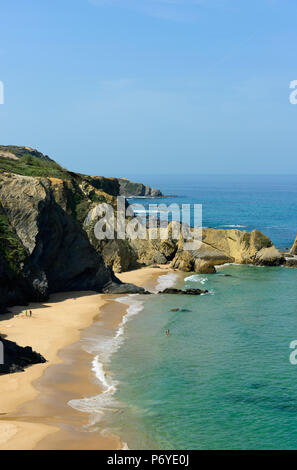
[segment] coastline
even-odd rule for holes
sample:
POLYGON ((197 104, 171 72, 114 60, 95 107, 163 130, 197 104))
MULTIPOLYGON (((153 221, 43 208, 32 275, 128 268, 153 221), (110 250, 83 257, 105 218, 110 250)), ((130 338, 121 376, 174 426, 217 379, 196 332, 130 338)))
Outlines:
MULTIPOLYGON (((0 387, 3 398, 0 405, 0 449, 31 449, 76 448, 80 442, 83 448, 106 449, 122 449, 124 445, 117 436, 113 436, 106 433, 83 433, 73 430, 63 430, 63 412, 70 423, 75 422, 76 429, 86 426, 88 421, 87 413, 82 413, 66 405, 70 394, 70 398, 89 396, 100 393, 100 387, 93 379, 90 367, 92 356, 78 347, 82 331, 92 325, 95 320, 106 321, 106 328, 116 329, 120 326, 128 306, 115 300, 123 296, 99 294, 91 292, 54 293, 48 302, 30 305, 26 307, 13 307, 1 322, 1 333, 7 335, 7 338, 24 346, 29 345, 47 359, 47 363, 34 365, 22 372, 0 376, 0 387), (42 403, 45 397, 57 394, 53 402, 42 403), (33 312, 33 318, 25 317, 23 311, 30 308, 33 312), (60 373, 58 367, 66 368, 63 374, 60 373), (52 419, 57 413, 60 419, 52 419), (76 366, 74 371, 73 360, 76 366), (82 438, 86 441, 81 443, 82 438)), ((160 266, 160 268, 149 267, 123 273, 117 276, 124 282, 130 282, 154 291, 159 277, 169 272, 168 266, 160 266)))

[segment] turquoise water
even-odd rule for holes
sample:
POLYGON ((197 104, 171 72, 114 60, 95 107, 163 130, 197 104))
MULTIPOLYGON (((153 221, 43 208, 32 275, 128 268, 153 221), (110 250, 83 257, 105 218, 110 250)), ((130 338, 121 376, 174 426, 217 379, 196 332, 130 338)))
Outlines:
POLYGON ((191 280, 178 282, 181 287, 203 287, 211 290, 213 294, 198 297, 155 295, 145 299, 143 310, 127 323, 125 333, 126 340, 113 355, 109 368, 119 383, 114 397, 118 403, 116 413, 108 414, 109 426, 121 436, 131 449, 297 449, 297 367, 289 362, 289 343, 297 337, 297 273, 295 269, 242 266, 229 266, 222 269, 215 275, 196 275, 191 280), (190 311, 174 312, 169 310, 179 307, 190 311), (170 336, 166 338, 164 331, 170 328, 170 336))
MULTIPOLYGON (((210 290, 212 294, 197 297, 156 295, 130 297, 124 301, 131 303, 127 316, 114 337, 93 337, 91 350, 96 356, 93 362, 93 371, 105 391, 99 396, 76 401, 71 405, 91 414, 91 422, 98 420, 104 426, 119 434, 130 449, 297 449, 297 367, 290 364, 290 343, 297 338, 297 269, 233 266, 221 267, 216 275, 194 276, 187 280, 179 279, 179 287, 203 287, 210 290), (172 308, 182 308, 185 312, 171 312, 172 308), (171 334, 167 338, 164 331, 169 328, 171 334), (103 374, 108 369, 112 374, 103 374)), ((142 203, 147 209, 150 203, 201 203, 203 207, 203 227, 257 229, 270 237, 277 247, 286 248, 292 245, 297 233, 297 175, 287 176, 201 176, 171 177, 161 176, 132 178, 161 189, 164 194, 176 194, 174 198, 163 199, 131 199, 130 203, 142 203)))

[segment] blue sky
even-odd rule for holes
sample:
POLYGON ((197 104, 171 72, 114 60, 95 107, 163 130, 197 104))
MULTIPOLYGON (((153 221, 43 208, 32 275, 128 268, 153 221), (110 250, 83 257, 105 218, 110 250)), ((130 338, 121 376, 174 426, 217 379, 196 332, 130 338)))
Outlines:
POLYGON ((72 170, 92 174, 120 176, 135 174, 280 173, 297 173, 296 143, 297 107, 289 103, 289 83, 297 78, 296 52, 297 36, 297 0, 29 0, 1 0, 0 9, 1 24, 0 37, 0 80, 4 83, 5 101, 0 107, 0 143, 5 144, 27 145, 39 149, 72 170))

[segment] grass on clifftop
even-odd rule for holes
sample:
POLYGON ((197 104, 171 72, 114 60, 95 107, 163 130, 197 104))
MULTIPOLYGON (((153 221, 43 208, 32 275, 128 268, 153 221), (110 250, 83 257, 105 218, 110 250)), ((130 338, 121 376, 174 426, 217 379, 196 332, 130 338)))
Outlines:
POLYGON ((17 160, 11 160, 7 158, 0 157, 0 170, 1 170, 26 176, 41 177, 48 177, 59 178, 65 180, 69 179, 69 175, 68 172, 55 162, 51 160, 44 159, 36 157, 30 154, 23 154, 22 157, 17 160))

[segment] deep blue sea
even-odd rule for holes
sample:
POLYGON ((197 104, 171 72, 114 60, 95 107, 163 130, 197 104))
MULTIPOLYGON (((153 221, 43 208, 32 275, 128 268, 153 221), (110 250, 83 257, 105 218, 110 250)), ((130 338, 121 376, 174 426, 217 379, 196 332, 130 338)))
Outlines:
MULTIPOLYGON (((196 287, 208 289, 210 293, 202 296, 174 296, 170 295, 130 296, 118 300, 127 304, 127 314, 113 338, 108 337, 92 338, 94 358, 92 370, 103 386, 102 395, 74 403, 77 408, 90 413, 94 424, 97 418, 105 427, 118 434, 130 449, 297 449, 297 365, 292 365, 289 359, 291 353, 290 342, 297 339, 297 269, 231 265, 218 268, 217 274, 207 275, 169 273, 159 277, 159 287, 175 285, 181 288, 196 287), (169 336, 164 335, 167 329, 171 330, 169 336)), ((242 226, 247 230, 258 229, 270 237, 279 248, 291 247, 297 232, 297 176, 232 176, 145 177, 140 175, 132 178, 161 189, 166 194, 176 194, 175 198, 164 199, 164 203, 203 203, 203 226, 226 228, 242 226)), ((140 199, 131 201, 147 205, 160 200, 140 199)))
MULTIPOLYGON (((161 190, 164 195, 173 195, 177 197, 165 199, 161 202, 168 204, 174 203, 181 204, 202 204, 203 210, 203 226, 218 228, 240 228, 250 231, 254 229, 258 229, 268 236, 278 248, 284 249, 292 246, 297 232, 297 175, 284 176, 270 175, 265 176, 261 175, 252 176, 248 175, 197 176, 193 175, 185 176, 160 176, 128 175, 134 181, 139 181, 161 190)), ((160 199, 141 199, 132 198, 129 203, 140 203, 148 207, 149 204, 160 204, 160 199)))

